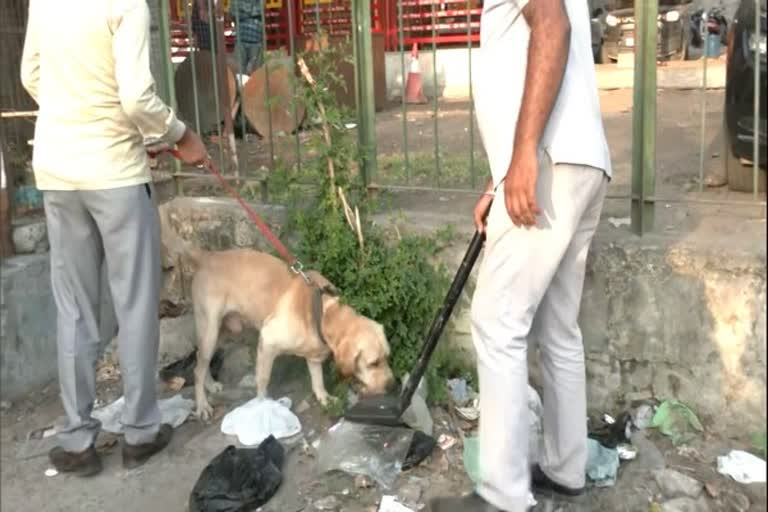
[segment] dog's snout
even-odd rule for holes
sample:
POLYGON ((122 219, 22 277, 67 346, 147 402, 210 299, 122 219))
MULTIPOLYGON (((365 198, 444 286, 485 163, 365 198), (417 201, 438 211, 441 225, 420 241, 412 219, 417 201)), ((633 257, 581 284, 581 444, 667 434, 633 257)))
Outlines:
POLYGON ((397 382, 393 377, 389 379, 388 380, 385 386, 385 392, 388 393, 393 393, 397 391, 397 382))

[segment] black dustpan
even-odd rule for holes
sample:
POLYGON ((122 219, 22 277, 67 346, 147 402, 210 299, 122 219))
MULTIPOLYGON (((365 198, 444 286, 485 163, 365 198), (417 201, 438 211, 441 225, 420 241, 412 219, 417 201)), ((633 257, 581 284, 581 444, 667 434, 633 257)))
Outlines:
POLYGON ((363 398, 345 412, 345 419, 354 422, 390 426, 397 426, 402 424, 401 417, 410 404, 414 394, 426 370, 431 357, 454 307, 457 302, 481 250, 484 242, 484 235, 476 231, 473 237, 444 300, 443 304, 432 324, 415 366, 404 386, 399 394, 373 396, 363 398))

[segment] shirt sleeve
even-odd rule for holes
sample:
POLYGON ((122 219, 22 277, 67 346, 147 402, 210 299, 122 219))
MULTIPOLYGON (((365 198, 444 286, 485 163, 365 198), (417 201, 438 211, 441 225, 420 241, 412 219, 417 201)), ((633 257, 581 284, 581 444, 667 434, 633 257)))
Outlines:
POLYGON ((142 0, 130 0, 122 3, 120 10, 112 21, 113 31, 112 50, 115 63, 115 73, 121 105, 125 113, 135 124, 146 140, 161 140, 174 145, 184 134, 186 127, 156 93, 155 85, 150 66, 150 13, 146 2, 142 0))
POLYGON ((40 54, 37 23, 36 6, 37 2, 34 0, 30 0, 28 14, 28 20, 21 65, 21 82, 25 89, 36 102, 38 102, 38 89, 40 74, 40 54))

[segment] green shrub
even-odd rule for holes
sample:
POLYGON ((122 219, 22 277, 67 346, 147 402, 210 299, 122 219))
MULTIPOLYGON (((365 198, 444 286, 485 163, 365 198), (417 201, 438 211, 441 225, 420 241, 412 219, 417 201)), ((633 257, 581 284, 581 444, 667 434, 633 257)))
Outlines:
MULTIPOLYGON (((298 240, 295 250, 307 267, 320 272, 340 290, 343 301, 362 314, 383 324, 392 349, 390 364, 396 377, 400 378, 412 369, 423 344, 425 336, 441 304, 448 286, 448 275, 444 267, 435 263, 437 253, 453 235, 449 229, 430 237, 406 234, 374 225, 366 219, 376 206, 367 196, 358 174, 361 152, 354 133, 345 124, 353 116, 337 104, 330 90, 340 79, 334 72, 334 54, 332 49, 304 56, 317 82, 316 88, 301 83, 299 96, 307 109, 307 119, 327 122, 332 144, 327 144, 321 126, 310 131, 308 140, 303 144, 303 152, 313 156, 302 163, 300 174, 295 168, 275 170, 270 178, 270 193, 276 193, 289 203, 289 222, 285 229, 298 240), (338 192, 340 186, 351 207, 360 211, 363 246, 359 243, 358 235, 347 222, 338 192), (332 181, 328 171, 329 158, 333 163, 334 176, 332 181)), ((438 403, 445 400, 445 377, 465 373, 460 362, 446 351, 437 351, 427 375, 431 400, 438 403)), ((334 379, 335 371, 329 371, 330 391, 344 401, 347 387, 334 379)))

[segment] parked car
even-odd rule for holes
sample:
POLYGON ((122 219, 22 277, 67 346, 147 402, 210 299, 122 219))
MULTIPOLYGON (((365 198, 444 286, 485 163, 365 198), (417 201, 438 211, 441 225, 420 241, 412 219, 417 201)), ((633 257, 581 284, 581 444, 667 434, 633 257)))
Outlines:
MULTIPOLYGON (((724 112, 723 157, 724 173, 730 189, 737 191, 753 191, 753 166, 743 166, 743 162, 753 162, 753 145, 755 141, 754 124, 754 102, 755 54, 759 55, 760 65, 759 90, 764 92, 766 87, 766 0, 760 0, 761 16, 759 38, 755 29, 755 0, 742 0, 737 11, 728 34, 726 79, 724 112)), ((758 147, 758 162, 760 168, 758 190, 765 191, 766 179, 766 122, 768 108, 767 101, 764 96, 760 98, 760 107, 757 139, 758 147)))
MULTIPOLYGON (((679 59, 684 61, 688 56, 688 46, 690 38, 690 23, 689 19, 693 9, 693 0, 659 0, 658 15, 657 58, 661 60, 679 59)), ((614 9, 607 12, 604 18, 604 34, 599 62, 608 63, 618 60, 620 54, 634 52, 635 42, 635 29, 634 0, 616 0, 614 9)))

